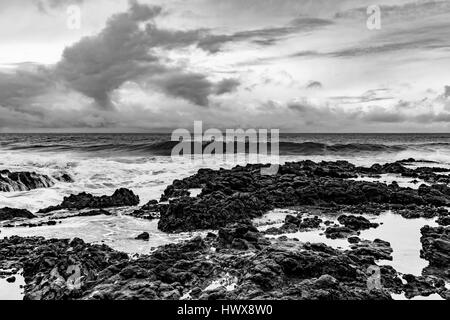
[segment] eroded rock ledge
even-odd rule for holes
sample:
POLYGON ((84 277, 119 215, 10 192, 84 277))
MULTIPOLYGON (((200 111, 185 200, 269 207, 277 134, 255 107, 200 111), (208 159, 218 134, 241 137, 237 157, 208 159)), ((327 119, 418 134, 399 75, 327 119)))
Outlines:
POLYGON ((15 219, 31 219, 37 217, 30 212, 30 211, 23 209, 17 209, 6 207, 0 209, 0 221, 10 220, 15 219))
POLYGON ((53 180, 49 176, 40 174, 33 172, 12 172, 8 170, 0 170, 0 192, 26 191, 34 189, 43 188, 47 188, 53 186, 54 184, 53 180))
POLYGON ((441 168, 424 168, 410 169, 404 166, 404 161, 383 165, 374 165, 369 168, 357 167, 347 161, 323 162, 301 161, 282 165, 275 176, 261 175, 262 164, 238 166, 230 170, 222 170, 200 169, 197 174, 182 180, 176 180, 165 191, 161 200, 173 199, 161 206, 153 204, 152 208, 159 211, 161 216, 158 227, 163 231, 168 232, 190 231, 198 229, 216 229, 232 222, 246 221, 260 216, 271 209, 310 205, 337 208, 348 205, 368 208, 393 209, 408 218, 446 216, 449 212, 440 206, 450 206, 450 189, 446 184, 422 185, 417 189, 399 187, 397 183, 387 185, 383 183, 351 180, 359 175, 375 175, 385 173, 393 173, 413 177, 420 177, 432 182, 443 178, 438 173, 446 170, 441 168), (194 198, 183 196, 191 188, 202 188, 202 193, 194 198))
MULTIPOLYGON (((392 292, 400 293, 404 288, 397 272, 391 266, 377 266, 375 260, 379 258, 389 258, 391 251, 389 243, 379 240, 374 242, 366 241, 346 251, 337 250, 322 244, 303 243, 281 239, 270 240, 261 235, 252 225, 234 224, 220 230, 218 236, 210 234, 204 238, 198 237, 186 242, 161 247, 151 254, 132 259, 127 254, 115 251, 105 245, 86 244, 81 239, 63 240, 13 237, 0 240, 0 268, 23 268, 26 283, 25 299, 176 299, 185 298, 208 299, 390 299, 392 292)), ((446 294, 441 286, 430 291, 446 294)))
POLYGON ((427 274, 437 275, 442 277, 449 281, 450 281, 450 226, 433 228, 434 227, 426 226, 421 229, 422 238, 421 236, 422 249, 420 253, 421 257, 429 261, 429 266, 423 270, 426 275, 427 274))
POLYGON ((59 205, 55 206, 51 206, 47 208, 39 210, 38 213, 48 213, 53 211, 65 209, 70 210, 79 210, 89 208, 98 209, 114 207, 129 206, 134 206, 139 204, 139 197, 130 190, 128 189, 122 188, 117 190, 110 196, 94 196, 90 194, 84 192, 76 195, 71 195, 64 198, 63 202, 59 205))

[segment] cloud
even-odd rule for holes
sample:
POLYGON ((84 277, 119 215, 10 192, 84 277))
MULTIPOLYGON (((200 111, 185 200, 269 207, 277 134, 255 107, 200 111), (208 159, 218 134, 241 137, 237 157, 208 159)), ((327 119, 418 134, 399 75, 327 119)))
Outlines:
MULTIPOLYGON (((216 96, 235 91, 240 82, 232 78, 215 81, 209 79, 209 75, 188 70, 189 64, 174 64, 167 57, 166 52, 180 48, 185 48, 196 43, 205 30, 190 30, 186 31, 159 29, 154 20, 163 13, 162 7, 143 5, 131 0, 128 11, 111 16, 102 31, 96 35, 84 38, 65 49, 61 60, 54 66, 44 66, 33 64, 18 65, 13 69, 6 71, 0 71, 0 115, 9 120, 11 126, 14 122, 12 118, 19 115, 26 120, 16 121, 18 125, 28 124, 37 127, 85 126, 90 127, 95 126, 102 127, 116 125, 118 120, 114 118, 120 102, 115 92, 128 83, 134 83, 146 90, 152 90, 149 94, 163 92, 170 99, 181 99, 190 106, 194 105, 207 107, 211 96, 216 96), (76 113, 83 113, 82 118, 76 113), (110 122, 111 117, 116 121, 110 122)), ((2 126, 8 124, 2 121, 2 126)))
POLYGON ((228 78, 230 79, 224 79, 216 84, 215 92, 217 95, 221 95, 235 91, 239 86, 240 85, 240 81, 236 79, 228 78))
POLYGON ((168 66, 166 62, 155 50, 160 49, 166 50, 185 47, 194 44, 203 36, 204 30, 190 30, 186 31, 159 29, 153 19, 161 14, 162 8, 158 6, 142 5, 132 1, 127 12, 114 15, 107 23, 106 27, 97 36, 87 37, 72 46, 65 49, 62 60, 56 66, 55 73, 62 78, 67 86, 95 100, 98 105, 105 109, 112 109, 111 93, 128 81, 151 84, 164 92, 177 98, 184 98, 188 101, 205 107, 208 103, 208 96, 214 93, 214 84, 203 75, 186 71, 179 67, 168 66))
POLYGON ((204 75, 196 73, 186 73, 174 72, 172 73, 167 73, 157 76, 151 80, 151 84, 155 85, 165 93, 172 96, 182 98, 196 105, 207 107, 209 103, 208 97, 213 93, 213 83, 207 79, 204 75))
POLYGON ((228 43, 248 41, 261 45, 272 45, 290 35, 302 32, 306 32, 325 27, 333 24, 333 21, 319 18, 300 17, 292 20, 286 25, 279 27, 274 27, 243 31, 228 35, 222 34, 213 34, 204 36, 204 38, 199 41, 198 47, 209 52, 214 53, 221 51, 222 47, 228 43))
POLYGON ((61 9, 65 9, 70 5, 80 5, 85 1, 83 0, 33 0, 34 3, 40 12, 44 13, 48 13, 50 10, 61 9))
MULTIPOLYGON (((425 0, 421 1, 416 1, 402 4, 386 5, 380 5, 380 9, 383 18, 399 18, 403 19, 408 18, 421 18, 450 11, 450 3, 446 0, 441 1, 429 0, 425 0)), ((367 18, 367 6, 363 7, 353 8, 348 10, 340 11, 335 14, 335 18, 340 19, 346 19, 367 18)))
POLYGON ((131 2, 130 8, 126 13, 117 14, 110 18, 102 32, 96 36, 84 38, 72 46, 65 49, 62 60, 56 65, 55 73, 70 87, 95 100, 99 106, 107 109, 112 107, 110 93, 127 81, 151 72, 161 72, 166 68, 160 64, 158 58, 149 53, 151 46, 147 32, 141 30, 139 24, 149 21, 161 13, 161 7, 140 5, 136 2, 131 2))
POLYGON ((361 126, 376 124, 386 126, 400 124, 419 124, 423 125, 428 124, 439 123, 450 124, 450 112, 445 110, 445 104, 442 103, 440 95, 429 101, 424 99, 419 101, 402 101, 384 106, 370 105, 366 107, 358 106, 351 108, 345 107, 344 105, 327 100, 321 101, 315 101, 304 97, 287 103, 286 107, 300 117, 305 124, 326 127, 331 124, 336 125, 353 125, 357 124, 361 126))
POLYGON ((52 72, 44 67, 38 66, 27 66, 24 68, 20 68, 14 72, 10 73, 6 72, 0 72, 0 105, 6 108, 13 108, 16 110, 23 112, 25 111, 30 113, 34 112, 32 106, 35 98, 46 94, 51 88, 56 86, 57 84, 53 76, 52 72))
POLYGON ((355 47, 345 49, 328 53, 329 56, 346 58, 362 56, 373 55, 398 51, 403 50, 409 50, 431 48, 438 48, 442 43, 441 39, 416 39, 416 40, 397 42, 388 43, 384 43, 377 45, 371 45, 355 47))
POLYGON ((306 85, 306 89, 321 89, 323 86, 321 82, 317 81, 311 81, 306 85))
POLYGON ((446 98, 450 97, 450 86, 445 86, 445 88, 444 97, 446 98))

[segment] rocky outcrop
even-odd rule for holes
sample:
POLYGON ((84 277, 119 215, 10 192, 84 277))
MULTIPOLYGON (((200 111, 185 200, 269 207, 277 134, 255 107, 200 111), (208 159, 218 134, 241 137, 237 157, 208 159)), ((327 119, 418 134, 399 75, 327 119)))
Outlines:
POLYGON ((79 210, 87 208, 106 208, 115 207, 130 206, 134 206, 139 204, 139 197, 130 190, 122 188, 115 191, 113 195, 109 196, 102 196, 98 197, 84 192, 77 195, 72 195, 65 197, 63 201, 60 205, 54 206, 39 210, 38 213, 48 213, 53 211, 65 209, 70 210, 79 210))
POLYGON ((368 229, 373 228, 380 226, 376 223, 372 223, 367 219, 361 216, 351 216, 343 215, 338 217, 338 221, 344 226, 356 231, 368 229))
POLYGON ((421 229, 422 238, 421 236, 422 249, 420 253, 421 257, 429 262, 429 266, 424 271, 425 274, 435 274, 443 277, 448 280, 450 279, 450 226, 433 228, 434 227, 426 226, 421 229))
POLYGON ((219 230, 218 234, 219 248, 232 248, 238 250, 247 250, 251 248, 257 249, 261 249, 262 246, 270 244, 270 243, 267 239, 263 238, 256 228, 250 224, 232 224, 219 230))
POLYGON ((134 239, 138 240, 142 240, 147 241, 150 239, 150 236, 148 232, 144 232, 140 234, 134 239))
POLYGON ((397 289, 400 279, 392 267, 375 265, 374 252, 357 250, 340 251, 325 245, 265 239, 252 225, 229 225, 219 231, 219 236, 198 237, 186 242, 159 247, 153 254, 131 258, 104 245, 85 244, 81 239, 67 240, 46 240, 42 238, 25 238, 13 237, 0 240, 0 268, 23 268, 26 284, 25 289, 25 299, 177 299, 189 297, 200 299, 272 299, 343 300, 390 299, 390 292, 397 289), (373 268, 378 268, 380 286, 369 286, 373 268), (220 279, 228 279, 228 286, 211 287, 211 283, 220 283, 220 279))
POLYGON ((150 201, 140 208, 136 210, 135 210, 131 213, 129 215, 134 217, 143 219, 150 220, 158 219, 160 216, 160 212, 163 211, 167 210, 168 205, 166 204, 161 204, 156 200, 150 200, 150 201))
POLYGON ((30 211, 23 209, 17 209, 6 207, 0 209, 0 221, 10 220, 18 218, 27 219, 31 219, 37 217, 30 212, 30 211))
MULTIPOLYGON (((285 222, 280 228, 272 227, 268 229, 263 233, 270 235, 277 235, 290 233, 294 233, 314 229, 318 229, 324 221, 317 216, 311 217, 302 217, 301 212, 295 216, 291 215, 286 215, 285 222)), ((329 220, 324 223, 330 222, 329 220)))
POLYGON ((432 294, 440 294, 446 300, 447 290, 445 286, 445 280, 432 276, 421 276, 417 277, 411 274, 407 274, 402 277, 407 282, 403 287, 406 298, 410 299, 417 296, 428 296, 432 294))
POLYGON ((325 233, 324 233, 327 238, 334 239, 344 239, 353 236, 359 235, 359 233, 354 230, 344 226, 340 226, 334 225, 327 228, 326 227, 325 233))
MULTIPOLYGON (((348 179, 358 174, 384 172, 407 173, 411 170, 398 163, 368 168, 357 167, 345 161, 315 163, 309 160, 281 165, 276 176, 261 175, 261 170, 264 166, 259 164, 236 167, 230 170, 217 170, 203 169, 193 176, 182 180, 177 180, 164 191, 164 198, 168 199, 184 193, 179 191, 194 188, 202 188, 202 193, 195 198, 181 197, 170 200, 166 209, 161 211, 161 218, 158 225, 161 230, 166 232, 189 231, 199 229, 217 229, 229 223, 239 222, 261 216, 267 210, 297 206, 328 206, 332 207, 351 206, 388 208, 392 206, 395 211, 403 210, 402 215, 414 215, 420 211, 419 216, 427 217, 448 214, 446 210, 437 209, 438 207, 450 205, 450 189, 442 185, 420 186, 418 190, 400 187, 395 183, 388 185, 376 182, 356 181, 348 179)), ((360 221, 360 226, 368 227, 360 221)))
POLYGON ((46 175, 39 174, 34 172, 12 172, 8 170, 0 170, 0 192, 26 191, 34 189, 52 187, 54 183, 51 178, 46 175))
POLYGON ((379 239, 375 239, 374 241, 367 241, 369 240, 359 241, 358 243, 351 245, 352 252, 360 256, 368 256, 372 257, 376 260, 392 260, 392 255, 393 250, 390 245, 390 243, 379 239))
POLYGON ((436 221, 439 225, 444 226, 450 226, 450 216, 441 216, 443 217, 439 217, 436 221))
POLYGON ((53 178, 61 182, 67 183, 71 183, 75 181, 74 180, 69 174, 65 173, 61 173, 53 175, 53 178))

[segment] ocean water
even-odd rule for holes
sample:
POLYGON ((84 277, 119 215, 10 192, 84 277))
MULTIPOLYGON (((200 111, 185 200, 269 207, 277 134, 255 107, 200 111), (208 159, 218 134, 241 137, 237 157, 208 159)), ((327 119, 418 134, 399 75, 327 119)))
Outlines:
MULTIPOLYGON (((43 207, 60 203, 64 196, 84 191, 97 195, 110 194, 118 187, 130 188, 140 196, 142 202, 158 198, 163 190, 175 179, 179 179, 193 174, 200 168, 228 168, 249 162, 271 162, 276 157, 262 156, 257 159, 249 159, 244 155, 236 155, 234 161, 218 156, 196 156, 194 160, 186 157, 171 158, 170 153, 176 142, 171 142, 169 134, 0 134, 0 170, 5 169, 16 171, 33 171, 50 175, 69 173, 76 182, 70 184, 58 182, 52 188, 16 193, 0 193, 0 206, 11 206, 35 211, 43 207)), ((411 157, 418 159, 437 161, 442 166, 450 165, 450 134, 285 134, 280 136, 280 162, 308 159, 315 160, 348 160, 356 164, 369 165, 376 162, 383 163, 411 157)))
MULTIPOLYGON (((122 187, 132 189, 141 198, 141 205, 152 199, 159 199, 162 192, 175 179, 181 179, 195 173, 201 168, 230 168, 238 164, 244 165, 249 162, 267 163, 277 161, 281 163, 309 159, 315 161, 347 160, 358 165, 370 165, 374 163, 385 163, 412 157, 425 162, 412 165, 450 167, 450 134, 285 134, 280 136, 280 157, 261 156, 257 159, 241 154, 235 155, 231 161, 220 156, 196 156, 192 159, 187 157, 170 158, 170 153, 176 142, 171 142, 169 134, 0 134, 0 170, 7 169, 13 171, 33 171, 51 176, 67 173, 75 180, 72 184, 55 181, 54 187, 23 192, 0 193, 0 207, 24 208, 34 212, 47 206, 59 204, 64 196, 85 191, 97 195, 110 195, 118 188, 122 187)), ((0 236, 18 235, 63 238, 79 237, 89 242, 105 243, 116 249, 131 253, 147 253, 157 246, 190 238, 196 234, 167 235, 157 230, 157 221, 143 221, 126 216, 118 208, 111 217, 87 217, 66 219, 56 226, 47 226, 32 228, 0 228, 0 236), (150 242, 137 241, 133 237, 146 230, 151 235, 150 242)), ((420 229, 424 224, 433 225, 433 220, 406 220, 399 216, 387 213, 374 219, 384 224, 379 228, 363 232, 362 238, 371 239, 378 238, 390 241, 394 250, 392 265, 401 272, 419 275, 426 262, 419 257, 420 245, 420 229)), ((335 247, 348 247, 345 241, 328 241, 319 231, 289 235, 303 241, 324 242, 335 247)), ((387 182, 398 181, 402 186, 418 188, 408 180, 394 175, 384 175, 378 181, 387 182)), ((282 220, 283 212, 276 211, 268 214, 282 220)), ((7 285, 0 281, 0 294, 7 285)))

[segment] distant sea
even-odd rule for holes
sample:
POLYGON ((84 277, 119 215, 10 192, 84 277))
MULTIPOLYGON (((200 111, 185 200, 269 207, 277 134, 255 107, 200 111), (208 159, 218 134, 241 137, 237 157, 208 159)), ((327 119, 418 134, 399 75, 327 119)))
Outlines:
MULTIPOLYGON (((0 207, 6 205, 34 210, 59 203, 65 195, 85 191, 98 195, 109 194, 119 187, 130 188, 140 196, 142 201, 159 198, 162 191, 175 179, 179 179, 193 174, 200 168, 227 168, 246 163, 245 155, 237 155, 236 161, 231 162, 220 159, 172 159, 170 155, 173 147, 177 142, 170 141, 170 134, 0 134, 0 169, 8 169, 14 171, 33 171, 51 175, 61 173, 69 173, 76 182, 70 184, 57 182, 54 187, 22 193, 0 194, 0 207)), ((328 160, 346 160, 361 165, 390 162, 411 157, 421 160, 434 161, 442 165, 450 165, 450 134, 280 134, 280 162, 310 159, 315 161, 328 160)), ((260 157, 259 162, 271 162, 272 157, 260 157)))

